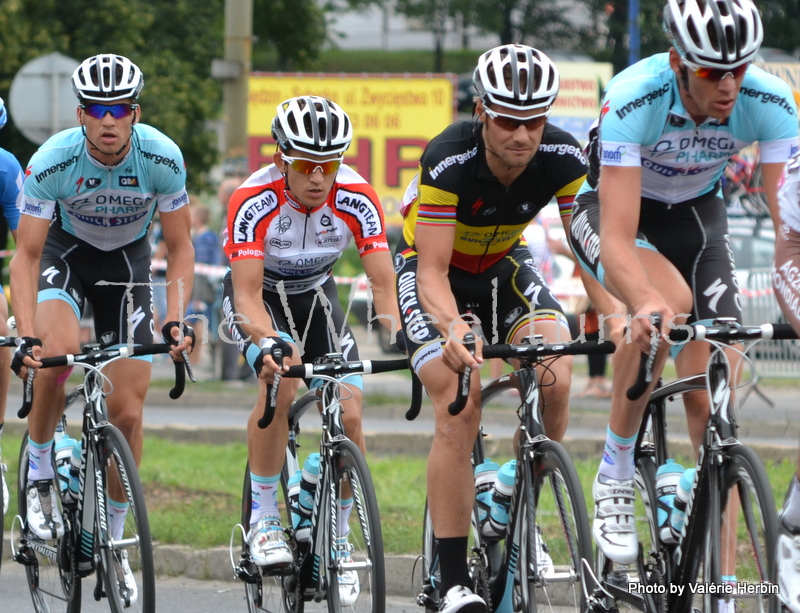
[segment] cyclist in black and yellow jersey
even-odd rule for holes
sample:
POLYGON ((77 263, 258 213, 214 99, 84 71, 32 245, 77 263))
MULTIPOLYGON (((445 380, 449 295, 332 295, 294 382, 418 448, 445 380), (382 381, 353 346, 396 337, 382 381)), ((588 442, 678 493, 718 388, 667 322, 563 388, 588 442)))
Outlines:
MULTIPOLYGON (((469 453, 480 423, 480 380, 474 376, 469 401, 462 414, 450 417, 447 408, 456 395, 457 373, 482 363, 480 341, 473 357, 461 341, 470 330, 471 317, 464 315, 467 309, 480 321, 487 342, 518 342, 534 332, 551 341, 570 339, 569 331, 559 302, 544 283, 520 237, 527 224, 555 196, 567 217, 586 172, 586 161, 575 138, 547 122, 559 88, 559 77, 555 66, 541 51, 522 45, 504 45, 483 53, 474 74, 477 120, 454 123, 429 143, 421 158, 418 183, 410 187, 403 234, 396 257, 398 299, 411 362, 427 390, 435 409, 435 434, 428 467, 428 498, 441 561, 443 601, 441 611, 486 612, 486 604, 466 586, 471 585, 467 563, 467 538, 475 493, 469 453)), ((550 366, 550 373, 544 373, 545 425, 549 436, 559 441, 566 428, 572 362, 565 358, 550 366)))

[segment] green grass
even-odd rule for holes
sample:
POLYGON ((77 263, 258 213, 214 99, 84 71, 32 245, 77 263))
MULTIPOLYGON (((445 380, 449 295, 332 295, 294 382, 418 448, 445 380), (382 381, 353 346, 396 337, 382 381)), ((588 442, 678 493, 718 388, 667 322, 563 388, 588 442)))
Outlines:
MULTIPOLYGON (((151 436, 145 440, 144 458, 140 472, 145 488, 153 537, 160 543, 186 544, 198 548, 204 548, 229 545, 232 527, 240 521, 242 480, 247 448, 242 444, 215 445, 192 443, 177 443, 151 436)), ((426 458, 400 455, 388 457, 369 453, 368 461, 377 492, 382 520, 386 554, 416 554, 420 549, 425 492, 426 458)), ((16 505, 17 454, 20 439, 8 433, 3 438, 4 461, 9 465, 8 481, 11 492, 10 512, 5 519, 6 530, 10 527, 16 505)), ((795 469, 792 462, 778 462, 768 462, 767 467, 777 506, 781 503, 787 486, 795 469)), ((587 502, 591 500, 591 485, 599 461, 592 459, 575 462, 587 502)), ((315 449, 316 441, 303 437, 303 457, 315 449)), ((676 458, 685 466, 693 465, 687 458, 676 458)), ((509 457, 494 457, 501 465, 509 457)))

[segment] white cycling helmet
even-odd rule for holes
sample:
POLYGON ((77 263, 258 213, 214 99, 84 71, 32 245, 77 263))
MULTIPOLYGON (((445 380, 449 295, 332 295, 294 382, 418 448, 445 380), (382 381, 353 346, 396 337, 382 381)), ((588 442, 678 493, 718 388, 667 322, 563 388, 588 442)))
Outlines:
POLYGON ((299 151, 318 155, 333 154, 343 154, 348 148, 353 137, 352 123, 346 113, 336 103, 318 96, 300 96, 285 101, 278 105, 277 114, 272 123, 272 135, 282 150, 293 149, 299 151))
POLYGON ((749 0, 668 0, 664 10, 664 27, 678 53, 691 63, 710 68, 733 68, 753 60, 763 40, 763 27, 759 13, 755 5, 749 0))
POLYGON ((473 85, 484 104, 490 103, 505 108, 524 111, 531 111, 552 106, 559 91, 559 75, 556 67, 550 59, 541 51, 525 45, 511 44, 496 47, 482 54, 473 75, 473 85))
POLYGON ((75 95, 81 100, 107 102, 128 99, 137 99, 143 87, 144 81, 141 70, 127 58, 119 55, 111 54, 101 54, 86 59, 74 72, 72 76, 72 84, 75 95))

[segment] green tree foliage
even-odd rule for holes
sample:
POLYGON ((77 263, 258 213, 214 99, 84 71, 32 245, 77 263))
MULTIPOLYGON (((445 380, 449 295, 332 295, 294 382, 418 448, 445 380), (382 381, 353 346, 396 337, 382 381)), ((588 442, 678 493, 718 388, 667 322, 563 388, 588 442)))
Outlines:
POLYGON ((317 58, 326 39, 325 6, 321 6, 314 0, 253 0, 253 32, 255 36, 254 53, 262 49, 274 50, 278 56, 279 70, 286 71, 290 69, 299 70, 307 67, 311 61, 317 58))
MULTIPOLYGON (((6 96, 14 76, 25 62, 48 53, 59 52, 80 61, 95 54, 112 52, 128 56, 139 65, 145 76, 145 86, 141 98, 143 121, 156 127, 175 140, 182 149, 187 165, 190 189, 196 190, 205 187, 207 172, 215 161, 216 152, 213 134, 206 130, 205 123, 218 113, 221 96, 221 87, 209 77, 211 59, 222 56, 223 0, 130 0, 122 3, 110 0, 5 0, 0 5, 0 95, 6 96)), ((0 145, 13 152, 24 166, 37 147, 28 141, 13 127, 13 119, 0 134, 0 145)))
POLYGON ((765 2, 756 0, 757 4, 761 10, 765 33, 764 45, 781 49, 791 54, 800 51, 800 0, 769 0, 765 2))

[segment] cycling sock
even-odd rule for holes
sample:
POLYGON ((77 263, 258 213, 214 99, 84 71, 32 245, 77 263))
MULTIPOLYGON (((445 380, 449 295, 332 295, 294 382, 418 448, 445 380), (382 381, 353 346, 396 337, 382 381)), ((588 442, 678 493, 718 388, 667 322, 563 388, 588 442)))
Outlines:
POLYGON ((280 478, 280 474, 269 477, 264 477, 256 475, 250 472, 251 492, 251 509, 250 526, 253 527, 262 519, 266 517, 273 517, 279 519, 280 515, 277 504, 277 494, 280 478))
POLYGON ((623 438, 613 433, 609 425, 607 429, 607 435, 604 453, 599 469, 599 474, 607 479, 618 480, 625 480, 632 479, 635 473, 633 455, 636 439, 636 435, 629 438, 623 438))
POLYGON ((443 538, 437 539, 439 562, 441 573, 441 583, 440 594, 445 595, 449 589, 455 586, 466 586, 471 588, 471 580, 467 560, 468 536, 461 537, 443 538))
POLYGON ((29 456, 28 465, 28 482, 54 478, 54 473, 51 458, 53 439, 43 444, 36 443, 29 438, 28 445, 28 452, 29 456))
POLYGON ((116 540, 120 540, 123 538, 125 521, 130 505, 128 502, 118 502, 108 498, 107 504, 109 519, 111 539, 116 540))
POLYGON ((800 528, 800 480, 793 476, 787 495, 787 499, 782 512, 782 522, 792 528, 800 528))
POLYGON ((340 507, 338 519, 338 537, 346 537, 349 533, 349 520, 353 507, 353 498, 346 500, 340 500, 340 507))

